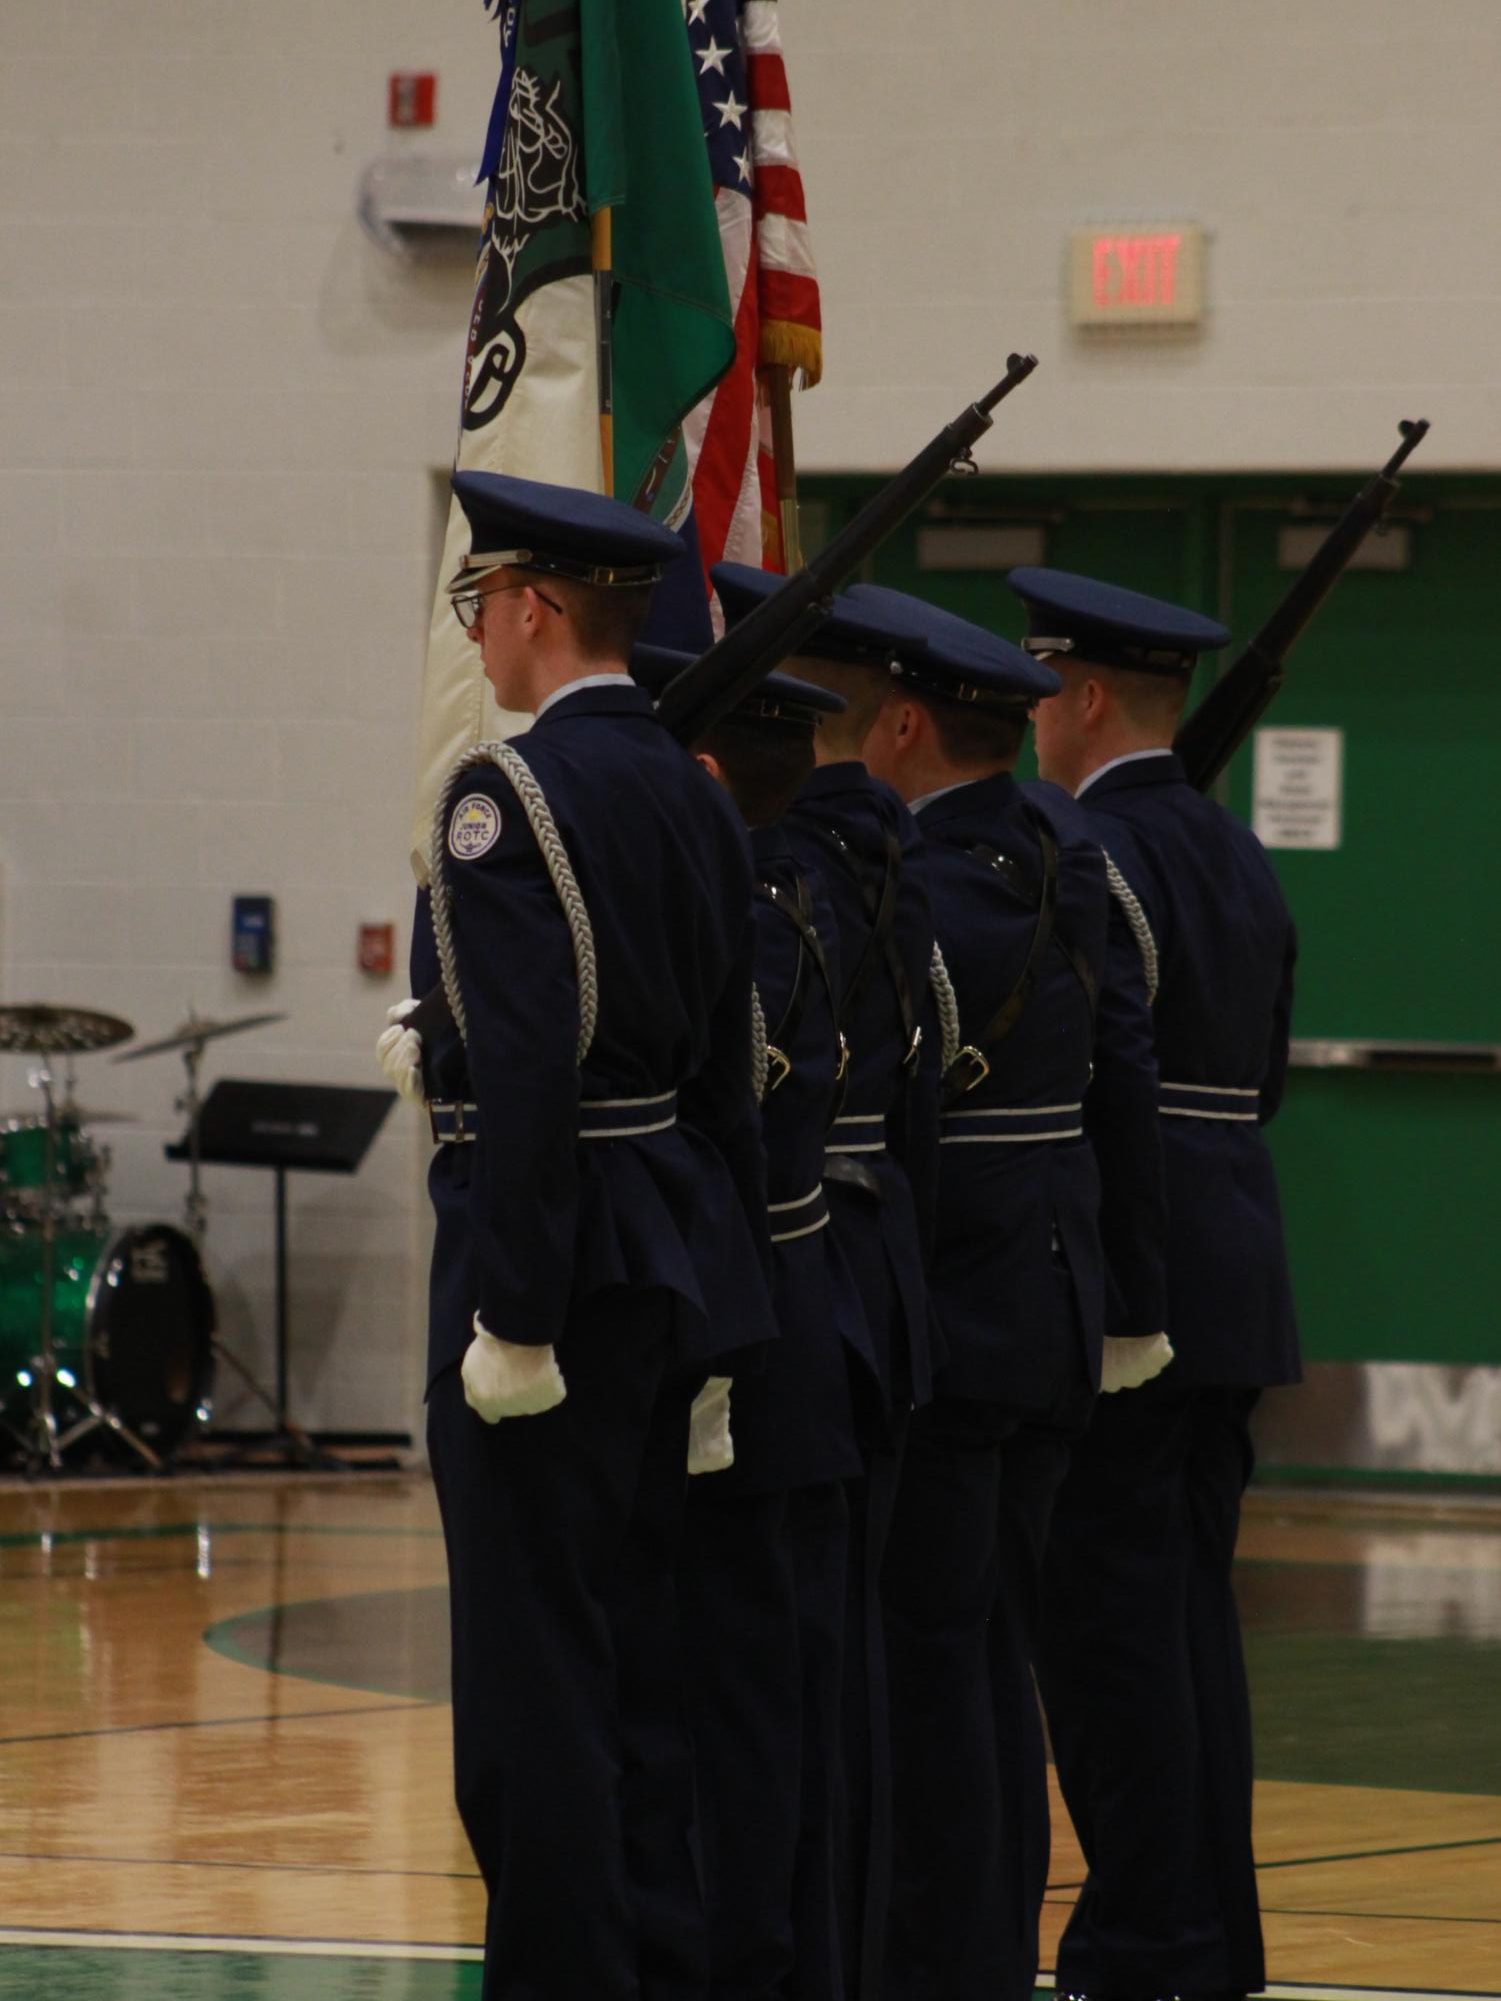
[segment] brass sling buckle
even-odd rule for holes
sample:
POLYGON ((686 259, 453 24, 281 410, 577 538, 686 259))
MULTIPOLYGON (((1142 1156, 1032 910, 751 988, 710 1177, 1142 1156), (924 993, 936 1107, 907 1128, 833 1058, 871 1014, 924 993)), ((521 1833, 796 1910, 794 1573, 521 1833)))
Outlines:
POLYGON ((943 1079, 945 1095, 951 1100, 967 1094, 984 1081, 991 1074, 991 1066, 982 1052, 972 1045, 964 1045, 958 1052, 946 1071, 943 1079))
POLYGON ((922 1042, 922 1030, 920 1026, 914 1028, 909 1048, 903 1060, 902 1069, 909 1078, 915 1072, 919 1059, 922 1042))
POLYGON ((767 1043, 768 1078, 766 1088, 767 1096, 778 1089, 791 1073, 792 1065, 789 1059, 777 1046, 767 1043))
POLYGON ((848 1074, 850 1055, 848 1040, 845 1034, 841 1031, 838 1038, 839 1055, 835 1075, 835 1086, 843 1086, 848 1074))

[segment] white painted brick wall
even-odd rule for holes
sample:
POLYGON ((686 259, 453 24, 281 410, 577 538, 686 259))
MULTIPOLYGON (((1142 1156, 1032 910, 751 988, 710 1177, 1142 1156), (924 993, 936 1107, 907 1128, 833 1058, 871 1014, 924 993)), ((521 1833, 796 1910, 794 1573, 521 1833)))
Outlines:
MULTIPOLYGON (((494 40, 476 0, 3 0, 0 24, 0 967, 7 999, 69 999, 120 1012, 157 1035, 183 1012, 285 1008, 286 1025, 219 1047, 208 1073, 369 1083, 371 1038, 404 980, 372 986, 352 966, 359 921, 409 918, 405 822, 434 526, 430 474, 449 456, 467 303, 464 273, 407 274, 366 244, 353 217, 358 169, 384 147, 385 76, 396 67, 438 70, 440 126, 412 143, 458 153, 478 148, 493 85, 494 40), (257 983, 227 969, 229 895, 237 888, 278 898, 279 971, 257 983)), ((983 462, 1026 469, 1365 467, 1401 413, 1434 418, 1427 467, 1501 464, 1493 207, 1501 175, 1501 13, 1491 0, 1327 0, 1132 0, 1009 1, 783 0, 784 30, 826 315, 827 383, 796 407, 806 469, 887 468, 995 374, 1008 345, 1034 346, 1048 366, 999 423, 983 462), (1078 222, 1198 219, 1211 231, 1209 328, 1186 345, 1089 346, 1064 327, 1064 244, 1078 222)), ((359 1180, 295 1179, 292 1215, 295 1410, 312 1426, 405 1427, 418 1416, 426 1227, 419 1134, 395 1113, 359 1180)), ((142 1117, 111 1132, 117 1216, 176 1217, 183 1176, 160 1158, 181 1073, 172 1058, 118 1070, 97 1057, 80 1066, 83 1097, 142 1117)), ((269 1176, 213 1171, 213 1269, 230 1338, 265 1371, 271 1334, 269 1176)), ((27 1101, 25 1065, 0 1063, 0 1108, 27 1101)), ((252 1415, 225 1382, 226 1413, 252 1415)))
MULTIPOLYGON (((213 1048, 206 1074, 373 1084, 371 1042, 406 978, 371 983, 353 965, 359 922, 394 919, 404 966, 411 897, 405 854, 416 708, 431 581, 432 473, 450 454, 469 287, 461 269, 412 278, 366 244, 354 218, 354 181, 369 156, 400 143, 460 153, 478 148, 493 84, 493 38, 475 1, 201 4, 201 0, 6 0, 0 16, 0 843, 5 998, 70 1000, 126 1015, 146 1037, 170 1030, 190 1002, 211 1015, 283 1008, 287 1023, 213 1048), (226 964, 233 891, 277 897, 278 971, 266 981, 237 977, 226 964), (384 130, 385 74, 398 66, 440 70, 439 125, 433 135, 391 136, 384 130)), ((419 1429, 427 1224, 417 1120, 398 1107, 357 1179, 292 1177, 293 1410, 312 1427, 419 1429)), ((138 1114, 140 1124, 99 1129, 112 1146, 115 1219, 180 1218, 184 1171, 161 1158, 183 1072, 175 1057, 117 1069, 98 1056, 78 1065, 83 1101, 138 1114)), ((272 1373, 272 1179, 266 1172, 209 1170, 212 1271, 227 1339, 263 1378, 272 1373)), ((28 1104, 27 1065, 0 1062, 0 1108, 28 1104)), ((224 1371, 219 1400, 226 1421, 261 1421, 224 1371)))
POLYGON ((994 470, 1197 470, 1367 467, 1384 453, 1400 415, 1433 419, 1422 467, 1492 469, 1501 463, 1501 269, 1494 256, 1493 190, 1501 183, 1501 11, 1488 0, 1329 0, 1315 7, 1298 0, 1051 0, 1044 7, 1007 0, 783 0, 783 32, 826 319, 827 382, 796 405, 800 456, 806 468, 883 470, 999 372, 1008 346, 1036 350, 1046 367, 1008 407, 977 456, 994 470), (1065 243, 1075 225, 1197 220, 1209 231, 1210 322, 1192 342, 1116 345, 1071 334, 1065 315, 1065 243))

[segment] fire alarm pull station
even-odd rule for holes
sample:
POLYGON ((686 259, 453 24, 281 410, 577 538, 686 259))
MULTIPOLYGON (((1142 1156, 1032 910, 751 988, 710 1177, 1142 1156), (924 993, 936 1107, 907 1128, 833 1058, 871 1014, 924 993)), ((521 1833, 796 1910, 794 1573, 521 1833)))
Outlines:
POLYGON ((358 940, 358 968, 367 975, 382 977, 390 975, 394 969, 395 947, 395 927, 391 922, 360 924, 358 940))
POLYGON ((274 899, 263 895, 242 895, 234 897, 232 917, 232 965, 237 972, 252 974, 268 974, 274 970, 274 899))

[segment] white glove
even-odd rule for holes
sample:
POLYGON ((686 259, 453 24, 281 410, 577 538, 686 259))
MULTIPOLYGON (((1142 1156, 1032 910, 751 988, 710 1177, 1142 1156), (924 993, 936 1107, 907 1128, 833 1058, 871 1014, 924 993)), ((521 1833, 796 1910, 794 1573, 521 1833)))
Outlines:
POLYGON ((461 1371, 466 1402, 487 1423, 544 1413, 560 1405, 566 1397, 566 1386, 551 1345, 534 1346, 503 1341, 485 1330, 477 1312, 474 1317, 474 1337, 464 1355, 461 1371))
POLYGON ((1174 1351, 1165 1332, 1143 1337, 1105 1337, 1102 1367, 1101 1392, 1111 1393, 1141 1386, 1160 1374, 1173 1359, 1174 1351))
POLYGON ((424 1103, 421 1063, 423 1046, 420 1033, 403 1025, 420 1004, 414 997, 388 1008, 388 1026, 379 1037, 376 1046, 377 1059, 381 1068, 403 1099, 420 1106, 424 1103))
POLYGON ((710 1377, 694 1401, 691 1412, 688 1460, 689 1475, 712 1474, 726 1470, 734 1464, 734 1451, 730 1428, 730 1404, 731 1378, 710 1377))

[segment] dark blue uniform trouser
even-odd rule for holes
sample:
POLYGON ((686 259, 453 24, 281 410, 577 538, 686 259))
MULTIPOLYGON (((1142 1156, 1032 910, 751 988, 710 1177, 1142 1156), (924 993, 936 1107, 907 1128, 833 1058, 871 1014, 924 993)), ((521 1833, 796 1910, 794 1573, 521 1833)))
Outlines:
POLYGON ((836 1822, 839 1808, 849 1524, 848 1503, 842 1482, 799 1489, 789 1495, 786 1534, 797 1597, 802 1688, 802 1757, 800 1826, 793 1890, 794 1967, 786 1989, 788 2001, 844 2001, 845 1979, 837 1900, 836 1822))
POLYGON ((569 1394, 558 1410, 487 1426, 465 1405, 457 1366, 442 1373, 430 1391, 427 1433, 449 1561, 453 1664, 455 1785, 458 1807, 488 1891, 483 2001, 701 2001, 708 1977, 693 1827, 693 1777, 683 1710, 674 1577, 680 1534, 693 1380, 678 1380, 671 1366, 671 1306, 663 1293, 601 1295, 576 1313, 558 1352, 569 1394))
POLYGON ((907 1411, 880 1416, 869 1413, 862 1444, 865 1474, 846 1483, 849 1529, 845 1626, 845 1659, 836 1870, 846 1988, 853 2001, 878 2001, 882 1993, 893 1862, 893 1789, 891 1689, 880 1584, 890 1540, 909 1422, 907 1411))
POLYGON ((714 2001, 843 2001, 841 1958, 836 1914, 833 1843, 843 1645, 847 1519, 843 1489, 839 1482, 769 1494, 746 1494, 706 1476, 691 1481, 680 1581, 701 1826, 714 2001))
POLYGON ((1265 1979, 1251 1834, 1252 1762, 1249 1700, 1231 1573, 1242 1495, 1254 1462, 1247 1424, 1259 1392, 1251 1388, 1175 1387, 1170 1372, 1144 1387, 1102 1398, 1058 1498, 1046 1567, 1039 1671, 1062 1789, 1085 1854, 1088 1875, 1059 1949, 1057 1988, 1104 1995, 1254 1991, 1265 1979))
POLYGON ((716 1485, 720 1476, 704 1475, 691 1481, 679 1582, 693 1745, 696 1767, 714 2001, 778 2001, 793 1963, 792 1892, 799 1825, 802 1730, 797 1604, 785 1537, 787 1495, 752 1493, 716 1485))
POLYGON ((1090 1402, 1080 1395, 1074 1423, 1042 1424, 1023 1422, 1002 1447, 997 1528, 998 1590, 993 1604, 988 1639, 1000 1804, 1000 1849, 996 1914, 1000 1958, 992 2001, 1032 2001, 1039 1961, 1039 1928, 1050 1863, 1051 1828, 1045 1735, 1034 1673, 1039 1640, 1043 1564, 1054 1504, 1090 1402))
POLYGON ((885 1993, 888 2001, 1003 2001, 1030 1996, 1035 1969, 1037 1916, 1046 1879, 1047 1803, 1041 1728, 1031 1678, 1041 1560, 1053 1498, 1088 1399, 1081 1392, 1076 1415, 1066 1406, 1055 1425, 1032 1424, 1001 1404, 941 1396, 913 1418, 883 1580, 892 1698, 896 1821, 895 1868, 885 1993))

